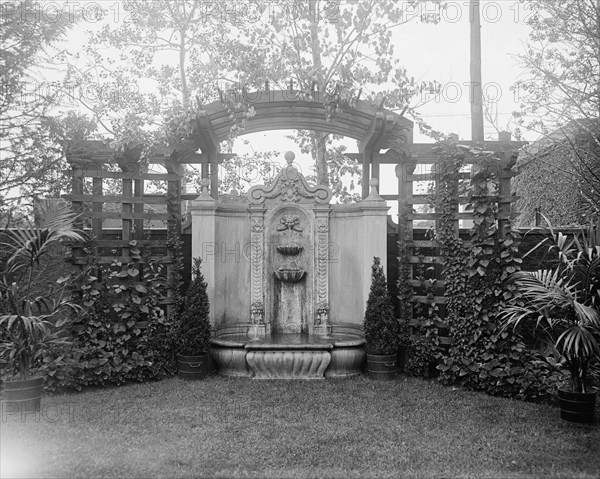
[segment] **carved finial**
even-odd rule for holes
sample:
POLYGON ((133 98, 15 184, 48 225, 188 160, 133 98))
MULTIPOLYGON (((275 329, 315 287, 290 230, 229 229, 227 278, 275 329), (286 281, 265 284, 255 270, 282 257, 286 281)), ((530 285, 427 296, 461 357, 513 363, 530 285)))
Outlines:
POLYGON ((376 178, 371 178, 369 181, 370 188, 370 192, 368 196, 364 201, 383 201, 383 200, 380 196, 377 188, 379 184, 379 180, 376 178))
POLYGON ((379 184, 379 180, 376 178, 371 178, 369 181, 370 189, 370 193, 377 192, 377 188, 379 184))
POLYGON ((288 165, 289 166, 291 167, 293 163, 295 158, 295 154, 291 151, 287 151, 284 156, 285 159, 288 165))
POLYGON ((201 193, 199 197, 196 199, 201 200, 213 200, 213 199, 209 193, 209 189, 210 181, 208 178, 202 178, 200 181, 201 189, 201 193))

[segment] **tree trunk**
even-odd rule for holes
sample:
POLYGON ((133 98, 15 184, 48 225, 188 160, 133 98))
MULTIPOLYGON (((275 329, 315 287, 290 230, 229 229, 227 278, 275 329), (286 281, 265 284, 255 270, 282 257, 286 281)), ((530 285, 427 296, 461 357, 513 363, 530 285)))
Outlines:
POLYGON ((316 169, 317 184, 329 186, 329 180, 327 160, 326 141, 327 134, 319 131, 313 131, 312 133, 314 149, 314 154, 313 156, 315 161, 316 169))
MULTIPOLYGON (((309 16, 311 40, 311 49, 313 61, 319 92, 323 101, 323 96, 326 90, 325 79, 323 75, 323 67, 321 55, 321 48, 318 35, 318 15, 316 11, 317 5, 316 0, 310 0, 309 5, 309 16)), ((313 131, 311 135, 313 140, 313 157, 315 161, 317 181, 317 184, 329 186, 329 180, 327 160, 326 141, 327 134, 320 131, 313 131)))
POLYGON ((185 108, 189 107, 189 92, 188 88, 186 75, 185 71, 186 53, 185 41, 186 39, 186 30, 181 28, 180 32, 181 38, 180 37, 179 58, 179 68, 180 78, 182 89, 182 103, 185 108))

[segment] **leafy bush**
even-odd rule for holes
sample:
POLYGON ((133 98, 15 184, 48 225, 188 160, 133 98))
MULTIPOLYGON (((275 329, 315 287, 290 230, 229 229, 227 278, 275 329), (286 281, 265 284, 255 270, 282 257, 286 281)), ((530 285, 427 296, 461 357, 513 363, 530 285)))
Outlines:
POLYGON ((406 354, 406 360, 403 368, 403 372, 408 375, 427 379, 439 375, 436 367, 443 356, 443 350, 439 343, 437 331, 434 320, 421 318, 419 325, 410 328, 407 323, 400 323, 400 329, 399 344, 405 348, 406 354))
POLYGON ((395 354, 398 346, 398 342, 399 326, 394 314, 393 306, 387 288, 387 284, 383 269, 380 263, 380 258, 375 257, 372 268, 371 286, 366 308, 364 320, 364 329, 366 344, 366 352, 370 354, 395 354))
POLYGON ((511 277, 522 293, 522 297, 507 308, 499 315, 503 318, 505 328, 511 327, 516 329, 526 327, 542 333, 547 344, 562 358, 571 375, 572 388, 573 392, 586 392, 590 363, 600 358, 600 222, 595 226, 591 225, 588 232, 570 239, 561 233, 553 234, 554 244, 551 249, 557 249, 560 262, 556 268, 529 273, 523 272, 516 273, 511 277))
POLYGON ((407 351, 407 360, 403 372, 410 376, 425 378, 429 378, 436 375, 435 365, 437 365, 438 355, 437 348, 433 345, 431 341, 426 338, 418 336, 411 336, 406 345, 407 351))
POLYGON ((206 289, 207 285, 201 271, 201 258, 194 258, 192 272, 193 278, 184 299, 183 304, 180 304, 176 320, 177 328, 178 350, 180 354, 187 355, 200 355, 208 352, 210 343, 211 324, 209 315, 210 309, 209 301, 206 289))
MULTIPOLYGON (((166 285, 161 265, 150 261, 142 266, 135 260, 127 265, 115 260, 110 266, 92 265, 103 279, 88 274, 81 286, 83 313, 78 315, 71 321, 68 330, 73 344, 69 347, 48 349, 45 353, 43 368, 47 389, 56 390, 67 387, 80 390, 83 386, 95 386, 153 379, 174 373, 172 326, 160 304, 165 295, 166 285)), ((133 240, 130 244, 134 258, 140 252, 136 248, 136 244, 133 240)))

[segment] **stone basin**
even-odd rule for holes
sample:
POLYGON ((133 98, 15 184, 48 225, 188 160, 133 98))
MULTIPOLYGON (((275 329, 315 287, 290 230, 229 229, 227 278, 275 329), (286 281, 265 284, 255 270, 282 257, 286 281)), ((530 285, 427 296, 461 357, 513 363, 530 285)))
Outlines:
POLYGON ((364 340, 360 332, 351 328, 342 328, 334 326, 332 336, 325 338, 314 335, 292 334, 274 334, 259 340, 250 340, 247 335, 235 330, 227 329, 218 332, 211 340, 211 354, 217 366, 219 374, 232 377, 247 377, 257 379, 317 379, 354 376, 361 373, 365 361, 364 340))

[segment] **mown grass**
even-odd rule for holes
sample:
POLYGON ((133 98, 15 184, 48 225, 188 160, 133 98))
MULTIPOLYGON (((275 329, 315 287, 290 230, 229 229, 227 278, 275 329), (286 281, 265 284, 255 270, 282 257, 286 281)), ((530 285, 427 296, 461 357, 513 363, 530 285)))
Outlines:
POLYGON ((346 380, 306 381, 258 381, 212 377, 204 381, 186 382, 176 378, 161 381, 43 398, 42 411, 37 415, 10 414, 4 406, 0 428, 2 477, 269 477, 273 478, 318 477, 441 477, 504 478, 517 477, 564 478, 587 477, 598 479, 600 469, 600 427, 575 425, 560 421, 558 408, 496 398, 443 386, 432 382, 401 378, 393 382, 376 382, 364 377, 346 380))

